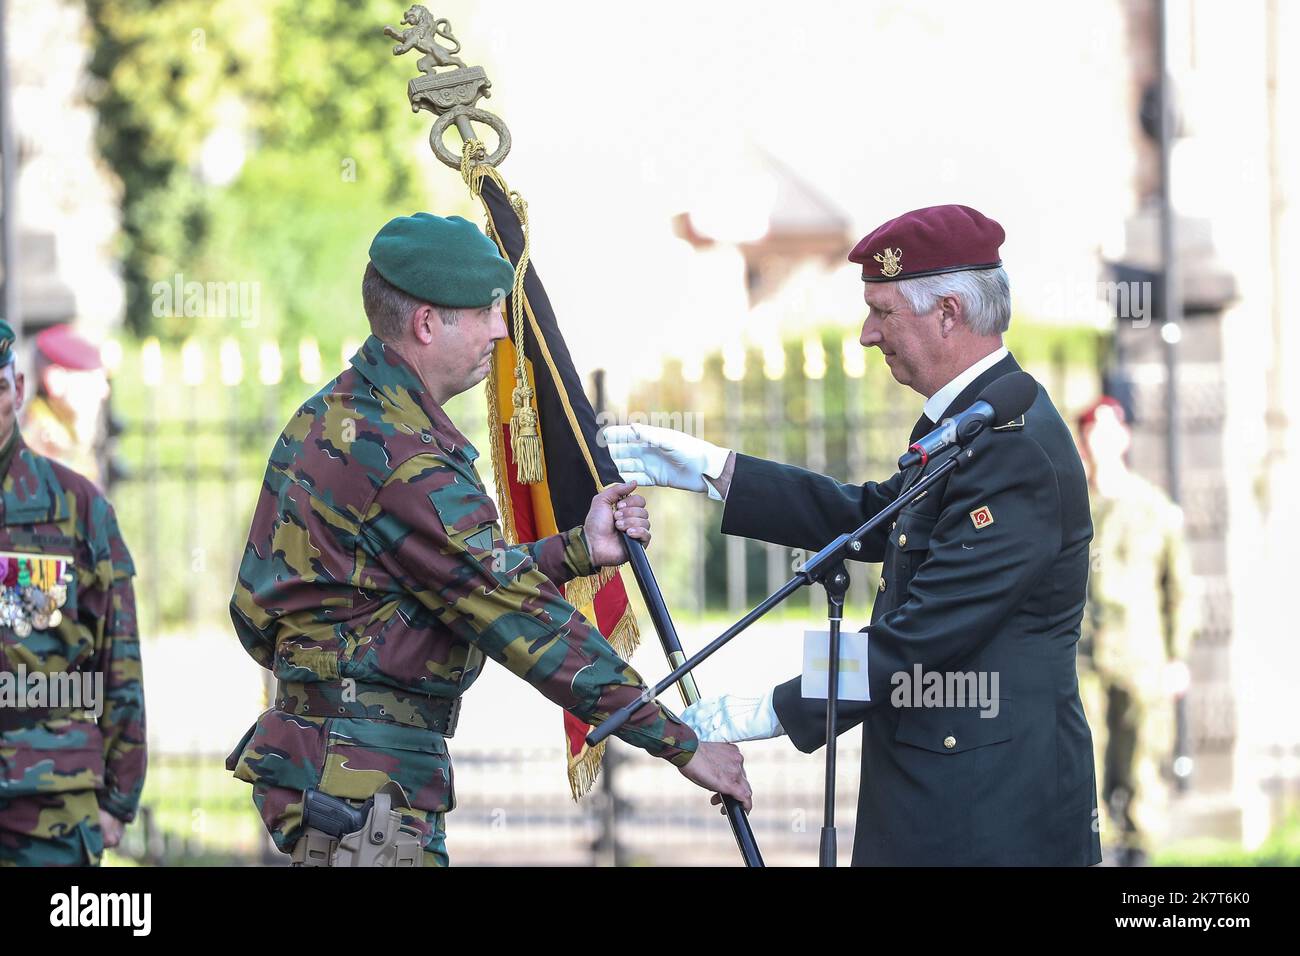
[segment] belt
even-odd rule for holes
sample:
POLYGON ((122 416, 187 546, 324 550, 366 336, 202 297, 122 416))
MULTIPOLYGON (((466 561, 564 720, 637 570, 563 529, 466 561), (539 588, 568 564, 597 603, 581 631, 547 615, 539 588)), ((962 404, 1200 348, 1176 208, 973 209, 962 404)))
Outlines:
POLYGON ((297 715, 328 718, 343 717, 383 721, 430 730, 449 738, 453 736, 458 722, 461 698, 440 697, 412 694, 390 686, 359 681, 299 682, 279 681, 275 702, 276 710, 297 715))
POLYGON ((33 708, 0 706, 0 733, 30 729, 52 720, 76 717, 83 720, 86 713, 85 709, 78 710, 70 708, 33 708))

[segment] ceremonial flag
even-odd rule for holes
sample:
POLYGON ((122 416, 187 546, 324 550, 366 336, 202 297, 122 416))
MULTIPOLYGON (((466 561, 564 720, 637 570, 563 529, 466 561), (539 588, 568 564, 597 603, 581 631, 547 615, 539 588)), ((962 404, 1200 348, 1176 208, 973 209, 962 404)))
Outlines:
MULTIPOLYGON (((598 426, 537 271, 528 263, 521 278, 517 265, 529 256, 526 203, 516 194, 507 195, 499 175, 491 166, 462 166, 468 183, 482 200, 488 216, 488 233, 506 258, 517 267, 516 280, 504 308, 511 336, 497 345, 487 383, 488 419, 494 473, 505 536, 510 543, 530 542, 584 523, 595 493, 621 479, 606 449, 597 442, 598 426), (520 332, 523 344, 523 370, 530 395, 517 389, 520 332)), ((589 577, 575 579, 562 587, 566 599, 592 621, 620 655, 627 659, 639 643, 639 633, 618 568, 605 568, 589 577)), ((576 800, 589 790, 599 771, 604 741, 592 749, 584 740, 590 728, 577 717, 563 712, 570 786, 576 800)))

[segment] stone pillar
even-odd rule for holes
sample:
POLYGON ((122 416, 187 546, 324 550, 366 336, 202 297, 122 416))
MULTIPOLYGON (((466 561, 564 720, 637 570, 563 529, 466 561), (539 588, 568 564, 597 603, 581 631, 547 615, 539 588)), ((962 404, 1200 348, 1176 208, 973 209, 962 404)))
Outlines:
MULTIPOLYGON (((1237 840, 1241 837, 1240 811, 1235 801, 1234 752, 1237 728, 1231 648, 1235 636, 1233 598, 1229 575, 1228 542, 1234 530, 1228 505, 1234 471, 1228 425, 1224 361, 1225 311, 1235 294, 1235 279, 1216 261, 1208 221, 1179 219, 1179 255, 1185 313, 1179 350, 1178 397, 1180 416, 1178 440, 1183 510, 1202 613, 1189 660, 1193 683, 1186 700, 1189 750, 1194 762, 1190 789, 1175 802, 1170 836, 1214 836, 1237 840)), ((1117 320, 1118 378, 1129 390, 1134 418, 1131 466, 1137 474, 1168 490, 1168 425, 1166 415, 1166 369, 1157 283, 1132 289, 1127 301, 1142 304, 1117 320)), ((1159 262, 1158 214, 1151 208, 1128 221, 1125 262, 1140 283, 1144 270, 1154 271, 1159 262)))

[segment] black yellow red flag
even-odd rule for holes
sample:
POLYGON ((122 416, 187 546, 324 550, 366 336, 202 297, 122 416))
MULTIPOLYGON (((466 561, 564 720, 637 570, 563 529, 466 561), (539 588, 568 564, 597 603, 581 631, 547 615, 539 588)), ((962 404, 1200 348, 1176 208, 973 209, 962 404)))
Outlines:
MULTIPOLYGON (((537 270, 530 262, 523 277, 521 302, 524 367, 535 404, 542 466, 541 481, 523 482, 511 432, 518 359, 516 329, 510 319, 520 287, 518 279, 503 308, 512 334, 497 345, 487 386, 491 448, 504 531, 511 543, 533 541, 583 523, 597 490, 621 480, 607 450, 599 443, 596 416, 583 388, 537 270)), ((593 622, 625 660, 636 647, 640 637, 624 584, 616 568, 605 568, 597 575, 573 580, 564 586, 565 598, 593 622)), ((528 240, 518 208, 493 177, 484 177, 474 184, 487 211, 489 233, 505 257, 517 267, 528 240)), ((598 772, 604 744, 591 749, 584 740, 589 727, 571 714, 563 712, 570 784, 575 798, 588 791, 598 772)))

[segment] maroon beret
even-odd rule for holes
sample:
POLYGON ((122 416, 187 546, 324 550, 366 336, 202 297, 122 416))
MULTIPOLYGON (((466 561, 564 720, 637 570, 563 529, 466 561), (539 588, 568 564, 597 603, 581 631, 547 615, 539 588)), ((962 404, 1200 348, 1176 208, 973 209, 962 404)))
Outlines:
POLYGON ((1116 398, 1109 396, 1102 396, 1082 412, 1077 419, 1077 426, 1080 431, 1094 424, 1101 409, 1108 408, 1120 424, 1127 425, 1127 417, 1122 404, 1116 398))
POLYGON ((45 329, 35 337, 35 346, 39 353, 51 363, 72 370, 94 370, 102 368, 101 356, 97 347, 79 335, 68 324, 58 324, 45 329))
POLYGON ((858 242, 848 257, 850 262, 863 264, 862 280, 866 282, 884 282, 964 270, 993 269, 1002 265, 998 249, 1005 238, 1004 230, 998 223, 967 206, 949 204, 913 210, 885 223, 858 242))

